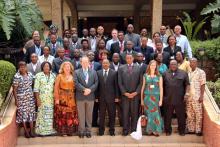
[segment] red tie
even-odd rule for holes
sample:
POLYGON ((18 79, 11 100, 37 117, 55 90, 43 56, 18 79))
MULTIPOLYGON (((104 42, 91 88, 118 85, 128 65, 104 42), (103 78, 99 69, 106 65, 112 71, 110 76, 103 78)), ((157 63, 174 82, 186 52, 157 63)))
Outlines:
POLYGON ((122 53, 124 49, 123 44, 123 42, 120 42, 120 52, 122 53))
POLYGON ((132 65, 130 64, 129 63, 128 68, 129 74, 133 73, 132 72, 132 65))

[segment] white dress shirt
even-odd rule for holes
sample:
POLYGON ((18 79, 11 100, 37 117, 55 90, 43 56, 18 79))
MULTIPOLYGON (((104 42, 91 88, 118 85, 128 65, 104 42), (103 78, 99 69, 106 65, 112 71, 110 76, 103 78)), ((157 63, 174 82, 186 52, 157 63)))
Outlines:
POLYGON ((191 58, 192 58, 192 50, 188 40, 186 36, 185 35, 181 35, 181 33, 179 36, 175 35, 176 37, 176 41, 177 41, 176 45, 181 47, 182 52, 185 53, 183 52, 187 51, 188 57, 191 58))
POLYGON ((42 56, 39 57, 39 60, 40 64, 41 64, 46 61, 48 61, 52 66, 53 59, 54 61, 54 56, 50 55, 46 58, 43 54, 42 56))

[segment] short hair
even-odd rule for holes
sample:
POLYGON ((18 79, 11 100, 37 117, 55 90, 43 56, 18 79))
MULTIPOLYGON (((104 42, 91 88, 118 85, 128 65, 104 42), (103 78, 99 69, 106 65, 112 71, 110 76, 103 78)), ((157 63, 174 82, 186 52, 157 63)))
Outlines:
POLYGON ((50 62, 46 61, 44 61, 41 65, 41 70, 42 72, 44 67, 47 63, 49 66, 50 70, 52 70, 52 66, 50 62))
POLYGON ((82 45, 84 43, 82 42, 87 42, 89 45, 89 43, 88 39, 82 39, 81 42, 82 45))
POLYGON ((159 43, 161 43, 163 46, 163 42, 159 39, 155 41, 155 45, 159 43))
POLYGON ((123 33, 124 36, 124 31, 120 31, 122 30, 118 31, 118 35, 119 33, 123 33))
POLYGON ((26 66, 26 62, 24 61, 19 61, 18 66, 19 69, 21 66, 26 66))
POLYGON ((155 32, 154 34, 153 32, 153 38, 157 33, 160 37, 160 33, 159 32, 155 32))
POLYGON ((198 61, 197 58, 193 57, 188 60, 190 61, 196 61, 197 62, 198 61))
POLYGON ((48 46, 44 46, 43 49, 44 51, 44 48, 48 48, 50 52, 51 48, 48 46))
MULTIPOLYGON (((183 52, 179 51, 177 51, 176 54, 179 53, 181 53, 183 60, 185 59, 185 56, 183 52)), ((176 58, 176 57, 175 56, 175 58, 176 58)))
POLYGON ((64 72, 64 66, 67 64, 71 65, 70 66, 70 71, 73 76, 74 69, 73 64, 72 66, 71 62, 67 61, 64 61, 61 65, 59 70, 59 74, 63 74, 64 72))

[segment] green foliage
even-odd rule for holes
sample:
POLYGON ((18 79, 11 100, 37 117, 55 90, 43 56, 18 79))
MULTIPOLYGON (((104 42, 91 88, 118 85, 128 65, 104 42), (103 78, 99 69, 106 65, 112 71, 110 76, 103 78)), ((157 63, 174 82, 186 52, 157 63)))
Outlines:
POLYGON ((193 55, 197 57, 198 58, 202 58, 199 55, 198 49, 200 48, 204 48, 205 50, 205 57, 209 60, 215 61, 216 65, 216 68, 219 73, 220 71, 220 37, 218 37, 218 38, 210 40, 202 41, 190 41, 190 42, 192 49, 193 55))
POLYGON ((209 3, 201 12, 201 15, 207 15, 214 14, 212 18, 211 24, 212 28, 212 32, 213 34, 218 33, 220 32, 220 18, 219 14, 220 10, 220 0, 215 0, 217 1, 213 3, 209 3))
POLYGON ((183 14, 185 17, 184 21, 183 19, 178 17, 178 18, 182 24, 184 28, 185 32, 186 35, 189 40, 195 40, 199 31, 200 31, 206 22, 206 19, 209 17, 204 18, 204 19, 197 23, 197 21, 192 21, 191 17, 190 16, 187 12, 183 12, 183 14))
POLYGON ((1 80, 0 85, 0 93, 2 94, 2 98, 5 98, 7 93, 9 90, 12 83, 12 80, 14 75, 16 71, 16 70, 15 66, 11 63, 7 61, 1 60, 0 61, 0 82, 1 80))
POLYGON ((212 81, 207 82, 207 85, 209 89, 213 96, 213 97, 215 100, 218 106, 220 107, 220 78, 215 82, 210 82, 212 81))
POLYGON ((42 30, 43 24, 43 18, 41 13, 35 1, 36 0, 0 0, 0 31, 2 28, 5 33, 8 40, 11 38, 11 34, 17 23, 14 22, 18 22, 24 29, 26 36, 30 36, 33 31, 36 30, 42 30))

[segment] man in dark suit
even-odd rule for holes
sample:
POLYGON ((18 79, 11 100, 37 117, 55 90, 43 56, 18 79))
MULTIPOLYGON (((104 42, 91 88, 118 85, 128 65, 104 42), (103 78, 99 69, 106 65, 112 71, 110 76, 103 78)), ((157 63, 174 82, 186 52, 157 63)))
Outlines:
MULTIPOLYGON (((96 71, 101 70, 102 67, 100 63, 99 62, 95 62, 94 59, 95 55, 93 51, 89 51, 87 54, 87 58, 88 57, 90 61, 90 65, 89 68, 94 70, 96 71)), ((93 116, 92 125, 93 127, 97 127, 98 125, 98 121, 97 123, 98 119, 99 105, 98 99, 96 98, 95 100, 93 112, 93 116)), ((97 92, 96 93, 97 95, 97 92)))
POLYGON ((70 44, 70 50, 73 51, 75 49, 81 49, 81 40, 78 39, 78 35, 77 34, 73 34, 72 37, 72 42, 70 44))
MULTIPOLYGON (((121 94, 119 89, 118 93, 119 95, 119 99, 116 99, 116 117, 118 117, 120 125, 121 126, 123 126, 122 119, 122 108, 120 98, 121 100, 121 94)), ((118 70, 122 64, 120 62, 120 57, 118 53, 114 53, 112 59, 112 63, 110 64, 110 68, 117 72, 118 74, 117 70, 118 72, 118 70)))
POLYGON ((46 45, 50 47, 51 51, 51 55, 55 57, 57 57, 57 52, 58 48, 64 47, 63 46, 63 40, 59 41, 58 42, 58 38, 56 34, 51 34, 50 37, 50 42, 46 45))
POLYGON ((38 62, 38 57, 36 53, 32 53, 31 56, 31 61, 28 65, 27 63, 27 68, 28 72, 29 72, 33 73, 31 74, 35 76, 37 73, 41 72, 41 64, 42 63, 38 62))
POLYGON ((64 57, 65 52, 63 48, 58 48, 57 52, 58 56, 58 57, 53 60, 52 67, 52 71, 56 74, 60 73, 59 72, 60 67, 62 63, 66 61, 70 61, 70 59, 65 57, 65 55, 64 57))
POLYGON ((119 31, 118 34, 118 41, 114 43, 111 44, 110 51, 111 55, 110 53, 111 57, 110 56, 111 60, 114 53, 118 53, 119 54, 124 52, 126 47, 126 41, 124 39, 124 32, 123 31, 119 31))
POLYGON ((137 62, 136 63, 139 68, 140 68, 142 76, 144 73, 146 73, 147 65, 146 63, 145 65, 143 58, 144 60, 144 57, 142 53, 138 53, 137 52, 136 57, 137 62))
POLYGON ((117 98, 118 100, 118 89, 117 76, 117 72, 109 68, 110 64, 109 60, 105 59, 104 59, 102 63, 102 70, 99 70, 97 73, 99 81, 98 91, 99 105, 100 110, 99 117, 99 134, 100 136, 104 135, 105 126, 105 122, 106 110, 107 110, 109 118, 109 132, 111 136, 115 136, 114 130, 115 131, 114 127, 115 123, 115 113, 116 111, 115 106, 115 102, 117 98))
POLYGON ((72 54, 73 58, 71 61, 73 65, 75 70, 79 69, 80 67, 81 69, 80 58, 81 57, 80 50, 79 49, 75 49, 73 52, 73 56, 72 54))
POLYGON ((120 54, 121 62, 122 64, 126 64, 126 55, 129 54, 133 54, 131 55, 135 58, 134 59, 136 58, 136 53, 138 53, 134 51, 133 46, 133 42, 131 41, 127 41, 126 46, 126 50, 122 53, 120 54))
POLYGON ((134 51, 143 53, 145 59, 145 63, 148 64, 149 64, 149 63, 151 59, 151 55, 154 51, 152 47, 148 46, 147 47, 148 38, 146 37, 142 37, 141 40, 141 46, 139 47, 135 47, 134 51))
POLYGON ((25 63, 30 63, 30 58, 31 54, 36 53, 37 56, 39 56, 43 55, 43 48, 40 46, 41 40, 39 36, 35 36, 33 39, 35 40, 33 40, 34 42, 34 46, 32 46, 29 48, 27 48, 25 55, 25 59, 23 59, 27 62, 25 63))
POLYGON ((95 96, 95 92, 98 86, 98 79, 97 74, 95 70, 89 68, 89 61, 88 57, 85 56, 81 58, 81 62, 82 68, 79 69, 75 71, 75 77, 74 75, 75 80, 76 90, 76 100, 78 113, 79 121, 79 137, 82 138, 86 135, 86 137, 91 138, 92 117, 92 113, 94 102, 95 96))
POLYGON ((112 63, 110 64, 110 68, 116 71, 118 71, 119 67, 123 64, 120 63, 120 57, 119 53, 114 53, 112 59, 112 63))
POLYGON ((168 52, 164 52, 163 49, 163 44, 161 40, 159 40, 155 42, 156 49, 154 53, 151 54, 151 60, 155 59, 154 58, 154 54, 156 53, 164 55, 163 56, 163 61, 162 62, 167 65, 168 68, 169 66, 170 58, 170 54, 168 52))
POLYGON ((142 77, 140 69, 137 65, 133 63, 134 59, 134 58, 131 54, 127 54, 126 56, 126 60, 127 64, 124 65, 119 68, 118 73, 118 83, 122 96, 122 103, 123 111, 122 109, 123 115, 123 136, 127 136, 130 130, 131 132, 136 131, 138 117, 138 113, 140 96, 139 94, 140 94, 142 82, 142 77), (130 128, 129 124, 130 126, 131 124, 131 130, 130 128))
POLYGON ((167 136, 170 136, 172 131, 171 125, 172 115, 175 109, 178 121, 178 130, 180 135, 183 136, 185 135, 185 130, 186 124, 185 126, 186 120, 185 101, 188 99, 189 95, 189 88, 190 86, 188 74, 185 71, 178 69, 178 65, 176 60, 171 60, 170 63, 170 69, 163 74, 163 78, 164 96, 163 100, 165 115, 164 113, 165 131, 167 136))

